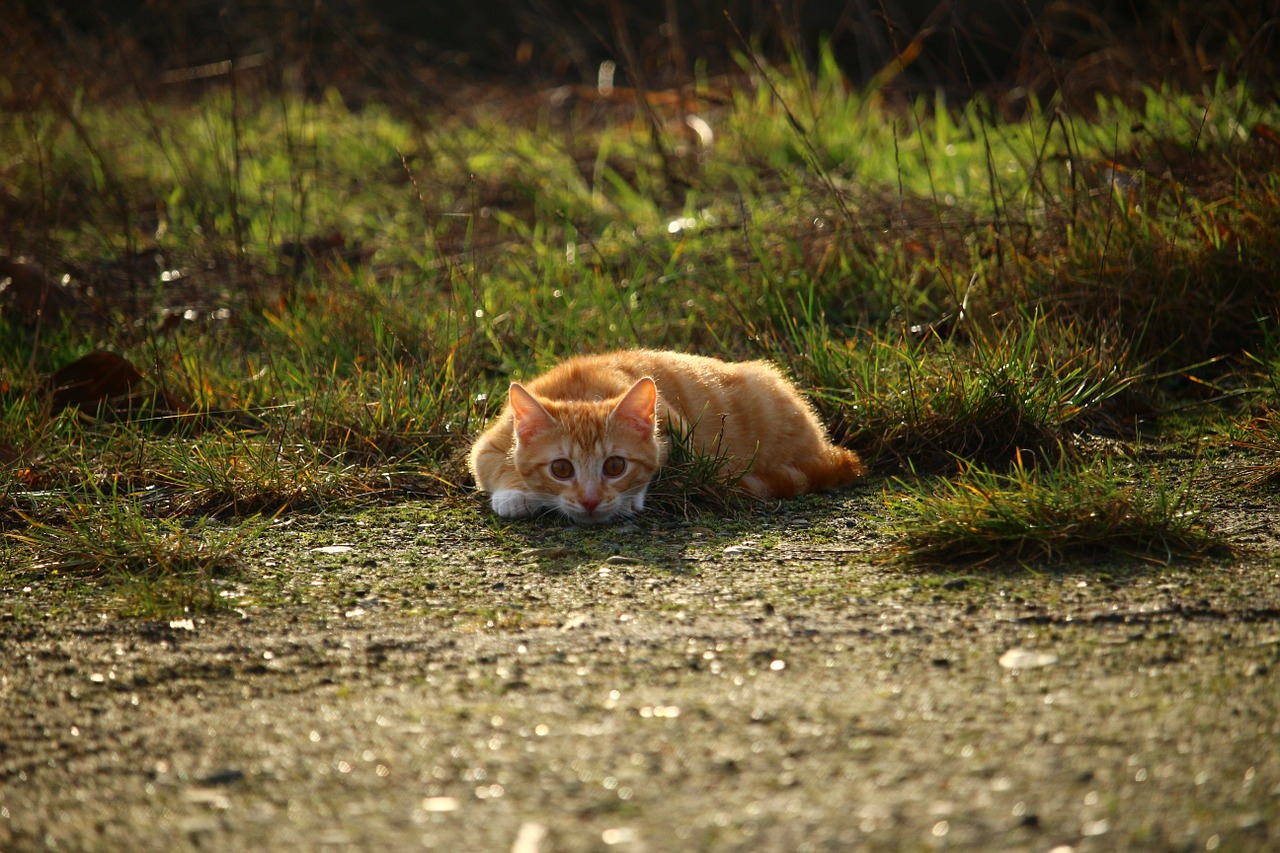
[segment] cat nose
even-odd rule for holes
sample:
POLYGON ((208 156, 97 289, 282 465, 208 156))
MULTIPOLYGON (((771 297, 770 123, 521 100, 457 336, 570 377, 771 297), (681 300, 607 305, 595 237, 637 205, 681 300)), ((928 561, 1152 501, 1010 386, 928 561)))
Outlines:
POLYGON ((593 497, 582 497, 580 500, 580 505, 588 512, 592 512, 596 509, 600 502, 599 498, 593 497))

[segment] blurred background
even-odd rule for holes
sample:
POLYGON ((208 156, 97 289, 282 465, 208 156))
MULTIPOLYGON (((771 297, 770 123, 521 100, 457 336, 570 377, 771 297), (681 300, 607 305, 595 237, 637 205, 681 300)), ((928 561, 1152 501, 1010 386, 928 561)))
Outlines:
POLYGON ((252 0, 94 0, 57 3, 17 0, 1 25, 6 43, 5 98, 20 99, 40 83, 24 72, 34 68, 92 69, 83 82, 89 87, 179 85, 238 69, 318 92, 333 86, 355 102, 374 90, 410 88, 420 96, 448 98, 458 80, 520 86, 596 83, 603 63, 614 63, 614 84, 660 89, 738 71, 748 47, 771 60, 814 60, 825 41, 853 87, 875 80, 894 93, 942 88, 950 96, 1060 93, 1068 106, 1088 109, 1097 93, 1121 95, 1158 80, 1196 89, 1221 74, 1248 83, 1264 96, 1274 97, 1278 49, 1276 2, 1167 2, 1136 0, 1078 3, 1037 0, 678 0, 486 0, 471 3, 387 0, 252 0))

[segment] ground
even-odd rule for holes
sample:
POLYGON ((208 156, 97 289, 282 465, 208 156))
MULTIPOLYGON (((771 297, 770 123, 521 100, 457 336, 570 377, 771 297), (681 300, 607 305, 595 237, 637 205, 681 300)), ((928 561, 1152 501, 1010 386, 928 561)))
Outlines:
POLYGON ((172 622, 119 618, 102 595, 67 596, 46 581, 8 596, 1 607, 0 849, 569 851, 1266 850, 1280 846, 1280 563, 1275 546, 1280 516, 1268 503, 1217 509, 1213 520, 1243 543, 1233 556, 1164 566, 1147 563, 923 570, 885 559, 884 484, 871 481, 848 492, 680 521, 659 515, 595 529, 554 522, 498 523, 476 499, 456 498, 281 520, 246 553, 244 574, 224 589, 231 608, 172 622))

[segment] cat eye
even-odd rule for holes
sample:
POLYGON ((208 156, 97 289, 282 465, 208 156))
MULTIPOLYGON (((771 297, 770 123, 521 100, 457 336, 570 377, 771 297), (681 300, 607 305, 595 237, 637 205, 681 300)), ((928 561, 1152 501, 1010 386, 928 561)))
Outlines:
POLYGON ((627 465, 626 460, 618 456, 611 456, 604 461, 603 466, 603 472, 605 476, 613 478, 621 476, 626 469, 627 465))
POLYGON ((570 460, 561 458, 555 460, 550 463, 549 468, 552 475, 558 479, 563 480, 568 480, 574 475, 574 466, 570 460))

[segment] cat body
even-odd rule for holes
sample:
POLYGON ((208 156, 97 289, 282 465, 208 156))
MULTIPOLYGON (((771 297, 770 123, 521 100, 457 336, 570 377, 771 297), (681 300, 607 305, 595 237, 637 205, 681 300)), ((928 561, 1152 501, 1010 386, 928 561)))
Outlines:
POLYGON ((528 516, 553 509, 578 522, 596 523, 643 510, 649 483, 669 454, 668 426, 691 436, 692 448, 727 458, 727 474, 743 474, 737 486, 760 499, 781 498, 845 484, 866 473, 857 454, 831 444, 809 403, 773 365, 763 361, 731 363, 700 356, 652 350, 631 350, 571 358, 525 385, 513 382, 503 415, 474 443, 469 462, 479 489, 490 494, 493 511, 504 517, 528 516))

